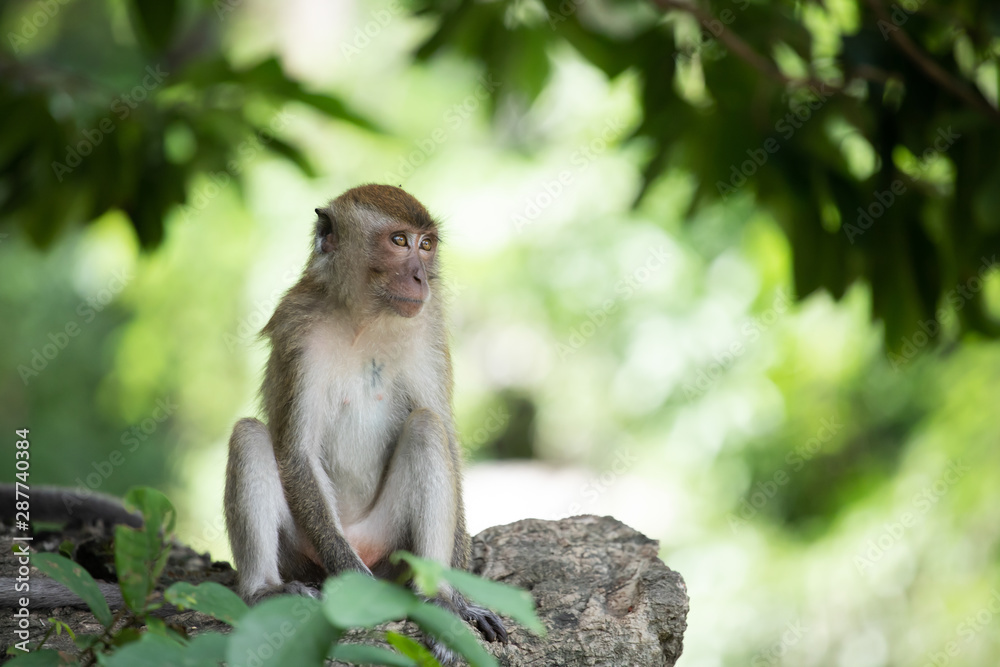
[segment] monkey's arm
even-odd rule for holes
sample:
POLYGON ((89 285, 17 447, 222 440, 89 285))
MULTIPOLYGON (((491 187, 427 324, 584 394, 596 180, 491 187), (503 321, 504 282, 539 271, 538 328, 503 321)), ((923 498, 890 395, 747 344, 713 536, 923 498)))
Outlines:
POLYGON ((330 484, 320 477, 321 466, 303 451, 301 444, 297 448, 275 448, 280 477, 289 508, 296 525, 302 530, 315 549, 322 564, 329 574, 336 574, 349 570, 355 570, 371 575, 370 571, 341 532, 336 515, 335 493, 330 484))

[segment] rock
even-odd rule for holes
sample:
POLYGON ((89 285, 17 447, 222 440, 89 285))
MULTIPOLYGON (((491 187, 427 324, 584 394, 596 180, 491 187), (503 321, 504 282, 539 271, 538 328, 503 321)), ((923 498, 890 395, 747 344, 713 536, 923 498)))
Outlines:
POLYGON ((514 625, 510 644, 496 652, 501 665, 674 665, 681 653, 689 602, 685 584, 679 574, 669 569, 658 557, 658 543, 610 517, 580 516, 557 521, 525 520, 485 530, 473 539, 475 573, 531 591, 548 635, 541 639, 514 625))

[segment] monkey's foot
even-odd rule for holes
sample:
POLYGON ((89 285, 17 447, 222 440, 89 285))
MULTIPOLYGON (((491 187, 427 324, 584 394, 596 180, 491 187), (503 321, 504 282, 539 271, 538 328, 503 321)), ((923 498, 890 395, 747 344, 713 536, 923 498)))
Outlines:
MULTIPOLYGON (((508 640, 508 634, 500 618, 493 611, 463 601, 460 611, 456 612, 466 621, 477 627, 485 639, 490 642, 500 642, 506 644, 508 640)), ((432 639, 428 641, 428 646, 437 661, 442 665, 448 666, 457 664, 457 659, 454 653, 440 641, 432 639)))
POLYGON ((490 610, 471 604, 466 604, 460 615, 463 619, 477 627, 486 640, 490 642, 500 642, 506 644, 508 641, 508 634, 502 621, 497 614, 490 610))
POLYGON ((275 585, 264 587, 255 592, 248 601, 252 605, 269 598, 281 595, 297 595, 319 599, 321 596, 319 589, 298 581, 291 581, 275 585))

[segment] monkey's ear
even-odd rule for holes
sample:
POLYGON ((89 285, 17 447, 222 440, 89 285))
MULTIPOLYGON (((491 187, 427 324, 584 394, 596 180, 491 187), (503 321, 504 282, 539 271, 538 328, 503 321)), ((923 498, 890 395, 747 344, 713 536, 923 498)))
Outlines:
POLYGON ((325 254, 336 250, 339 245, 339 236, 336 224, 333 218, 332 212, 328 209, 315 208, 318 219, 316 224, 315 241, 316 253, 325 254))

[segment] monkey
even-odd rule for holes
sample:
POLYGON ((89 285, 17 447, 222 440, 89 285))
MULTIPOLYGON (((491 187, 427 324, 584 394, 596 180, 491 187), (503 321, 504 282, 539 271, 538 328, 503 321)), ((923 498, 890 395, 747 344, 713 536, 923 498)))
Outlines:
MULTIPOLYGON (((388 556, 401 548, 455 569, 469 569, 470 550, 461 489, 461 457, 452 414, 453 381, 447 330, 439 291, 438 226, 422 203, 399 187, 369 184, 350 189, 317 210, 310 253, 298 282, 286 292, 260 334, 271 342, 261 392, 264 421, 248 417, 237 421, 229 441, 224 498, 227 531, 237 571, 237 591, 249 604, 280 593, 319 597, 317 587, 326 577, 350 571, 383 578, 396 578, 403 568, 391 564, 388 556)), ((468 602, 459 592, 445 585, 433 601, 473 624, 487 640, 507 643, 507 631, 497 614, 468 602)))

